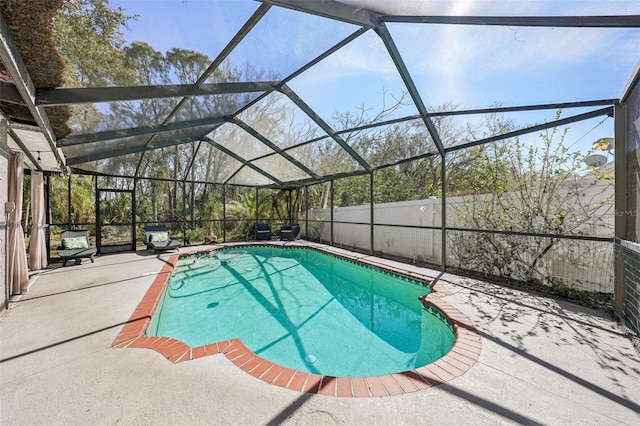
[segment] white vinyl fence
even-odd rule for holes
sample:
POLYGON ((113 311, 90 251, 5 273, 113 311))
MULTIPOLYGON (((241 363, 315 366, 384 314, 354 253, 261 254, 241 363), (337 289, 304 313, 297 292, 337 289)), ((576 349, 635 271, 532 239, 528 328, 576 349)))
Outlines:
MULTIPOLYGON (((447 266, 493 275, 508 274, 507 278, 523 280, 535 279, 550 285, 561 283, 578 290, 606 293, 613 293, 613 243, 606 241, 594 241, 590 239, 553 239, 537 236, 492 234, 491 244, 485 244, 480 233, 447 229, 447 266), (517 248, 518 254, 513 253, 513 258, 520 260, 512 265, 504 265, 505 252, 512 251, 517 248), (541 255, 541 247, 552 245, 548 251, 541 255), (493 269, 491 263, 501 264, 493 269), (532 271, 528 270, 533 263, 532 271)), ((391 257, 403 258, 408 262, 425 263, 435 265, 442 265, 442 199, 430 198, 421 200, 378 204, 374 204, 374 222, 373 241, 375 254, 391 257)), ((334 207, 333 218, 333 242, 335 246, 371 251, 370 205, 334 207)), ((592 223, 585 222, 580 229, 580 235, 609 238, 613 235, 613 214, 608 212, 607 198, 614 192, 612 186, 586 185, 580 196, 597 206, 591 210, 600 218, 592 223)), ((308 234, 306 238, 327 243, 331 242, 331 209, 313 209, 308 212, 308 234)), ((447 228, 466 228, 460 215, 470 201, 469 197, 449 197, 447 201, 447 228)))

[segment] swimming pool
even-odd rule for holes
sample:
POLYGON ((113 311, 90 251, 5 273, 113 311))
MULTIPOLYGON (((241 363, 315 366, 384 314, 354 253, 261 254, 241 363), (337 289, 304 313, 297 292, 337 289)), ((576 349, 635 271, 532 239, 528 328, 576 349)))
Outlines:
POLYGON ((436 309, 417 299, 431 291, 423 282, 306 248, 263 246, 246 246, 184 257, 178 261, 162 297, 146 330, 146 336, 167 336, 181 341, 192 347, 238 338, 254 353, 277 364, 299 371, 339 377, 353 377, 379 375, 407 371, 430 363, 446 354, 456 342, 452 324, 436 309))

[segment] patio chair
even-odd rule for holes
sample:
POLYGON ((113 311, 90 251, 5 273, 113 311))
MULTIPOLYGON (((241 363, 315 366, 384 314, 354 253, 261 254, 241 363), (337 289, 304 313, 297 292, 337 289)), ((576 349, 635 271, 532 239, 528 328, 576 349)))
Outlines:
POLYGON ((69 260, 75 260, 75 264, 80 264, 83 258, 89 258, 93 264, 94 260, 94 257, 97 252, 97 247, 89 245, 88 230, 66 230, 61 232, 61 246, 57 247, 57 252, 63 263, 63 267, 66 267, 69 260))
POLYGON ((149 225, 144 227, 145 233, 145 238, 144 242, 146 246, 147 250, 153 250, 155 253, 172 250, 178 250, 181 245, 180 241, 174 239, 169 236, 165 225, 149 225))
POLYGON ((297 224, 291 224, 293 225, 287 227, 283 227, 281 230, 280 235, 281 240, 295 241, 297 239, 300 232, 300 228, 299 224, 295 223, 297 224))
POLYGON ((271 240, 272 237, 271 232, 270 225, 267 223, 258 223, 256 226, 256 235, 255 239, 258 240, 271 240))

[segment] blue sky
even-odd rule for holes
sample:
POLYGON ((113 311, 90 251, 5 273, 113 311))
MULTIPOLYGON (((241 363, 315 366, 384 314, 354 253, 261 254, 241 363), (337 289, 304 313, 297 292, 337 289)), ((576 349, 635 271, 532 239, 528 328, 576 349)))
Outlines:
MULTIPOLYGON (((449 101, 462 109, 480 108, 498 104, 507 106, 600 99, 618 98, 640 58, 640 29, 529 28, 474 26, 388 24, 389 28, 426 106, 431 109, 449 101)), ((371 31, 291 82, 290 86, 327 121, 334 111, 353 110, 363 103, 375 110, 381 108, 381 91, 396 95, 404 91, 404 85, 378 36, 371 31)), ((200 51, 214 58, 258 6, 260 2, 231 0, 215 1, 204 0, 128 1, 111 1, 112 6, 122 5, 128 13, 140 15, 125 33, 127 41, 143 40, 162 53, 176 46, 200 51)), ((237 63, 245 62, 276 71, 283 77, 358 28, 352 25, 335 22, 274 7, 248 37, 232 58, 237 63)), ((565 0, 561 1, 435 1, 428 4, 436 10, 455 15, 508 14, 512 15, 613 14, 640 14, 640 0, 565 0)), ((584 151, 597 138, 613 136, 613 119, 597 125, 603 119, 595 119, 588 122, 572 125, 571 139, 584 151)), ((398 2, 409 11, 425 8, 425 2, 398 2)), ((540 114, 527 114, 526 122, 543 120, 540 114)), ((415 114, 415 108, 407 108, 398 115, 415 114)), ((549 121, 554 116, 551 111, 547 113, 549 121)), ((369 0, 374 6, 381 0, 369 0)))

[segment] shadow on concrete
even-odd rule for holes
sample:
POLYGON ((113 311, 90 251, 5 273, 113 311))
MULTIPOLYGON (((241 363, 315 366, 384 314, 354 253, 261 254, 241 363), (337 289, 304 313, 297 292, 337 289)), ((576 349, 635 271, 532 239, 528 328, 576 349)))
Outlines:
POLYGON ((123 326, 128 323, 144 319, 149 318, 148 316, 138 318, 119 323, 76 336, 66 339, 38 348, 4 358, 0 358, 0 364, 6 362, 26 356, 39 352, 71 342, 78 340, 123 326))

